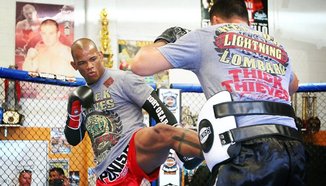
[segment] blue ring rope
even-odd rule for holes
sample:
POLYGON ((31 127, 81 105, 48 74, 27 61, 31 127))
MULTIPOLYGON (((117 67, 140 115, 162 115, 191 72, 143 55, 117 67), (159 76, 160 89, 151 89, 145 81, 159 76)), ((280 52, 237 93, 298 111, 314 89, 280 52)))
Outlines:
MULTIPOLYGON (((34 77, 30 76, 28 71, 19 70, 8 68, 0 67, 0 78, 23 81, 32 82, 38 83, 55 85, 64 86, 76 87, 81 86, 86 84, 86 82, 84 78, 75 78, 75 81, 73 82, 57 79, 48 78, 38 77, 34 77)), ((156 89, 156 84, 154 83, 150 83, 148 84, 154 88, 152 89, 156 89)))
MULTIPOLYGON (((300 84, 297 92, 326 92, 326 83, 306 83, 304 84, 300 84)), ((197 84, 171 84, 170 88, 179 89, 181 89, 182 92, 193 92, 202 93, 203 91, 201 86, 197 84)))
POLYGON ((38 83, 65 86, 77 87, 78 86, 85 85, 86 81, 82 78, 75 78, 76 81, 72 82, 67 81, 58 79, 46 78, 38 77, 34 77, 30 76, 28 71, 19 70, 7 68, 0 67, 0 78, 5 78, 15 80, 25 81, 38 83))

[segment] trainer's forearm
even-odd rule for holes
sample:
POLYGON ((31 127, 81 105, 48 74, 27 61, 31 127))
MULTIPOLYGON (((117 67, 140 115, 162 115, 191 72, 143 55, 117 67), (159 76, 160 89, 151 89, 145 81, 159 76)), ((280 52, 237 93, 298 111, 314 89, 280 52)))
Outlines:
MULTIPOLYGON (((180 153, 185 156, 196 157, 203 159, 205 159, 204 158, 201 147, 198 137, 197 132, 187 129, 183 131, 183 132, 181 136, 172 136, 172 139, 175 140, 177 145, 174 149, 179 153, 180 153)), ((179 130, 184 130, 182 129, 180 128, 179 130)))
POLYGON ((164 70, 170 69, 173 67, 172 66, 161 53, 158 49, 158 46, 163 45, 163 42, 157 42, 152 45, 148 46, 145 46, 141 48, 131 62, 131 70, 136 74, 143 76, 153 75, 154 74, 164 70))
POLYGON ((293 78, 291 82, 290 81, 289 89, 289 93, 291 97, 298 89, 299 85, 299 81, 295 73, 293 73, 293 78))

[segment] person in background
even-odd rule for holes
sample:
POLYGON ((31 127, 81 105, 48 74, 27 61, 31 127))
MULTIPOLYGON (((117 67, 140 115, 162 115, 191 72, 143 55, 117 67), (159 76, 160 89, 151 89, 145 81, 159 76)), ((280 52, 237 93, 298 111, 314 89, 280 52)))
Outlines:
POLYGON ((43 40, 34 47, 36 48, 29 48, 23 64, 23 70, 41 73, 47 73, 66 76, 71 77, 75 77, 75 70, 71 67, 70 63, 72 59, 70 51, 70 47, 67 46, 60 42, 59 38, 61 33, 60 33, 58 24, 55 20, 51 19, 47 19, 42 22, 40 28, 40 33, 43 40))
POLYGON ((24 170, 19 173, 19 177, 18 180, 19 182, 19 186, 31 186, 32 178, 32 172, 29 170, 24 169, 24 170))
POLYGON ((63 169, 59 167, 54 167, 49 170, 49 186, 63 186, 65 181, 65 175, 63 169))
POLYGON ((248 12, 244 0, 217 0, 210 10, 210 18, 211 26, 188 32, 184 29, 179 27, 172 27, 163 32, 155 41, 153 45, 142 47, 136 55, 132 63, 131 69, 135 74, 147 76, 165 70, 173 68, 180 68, 189 70, 195 73, 200 81, 203 91, 208 101, 222 93, 227 93, 234 101, 227 101, 228 107, 223 109, 217 102, 214 107, 210 107, 210 111, 216 115, 212 117, 224 120, 218 114, 224 111, 235 120, 236 126, 228 131, 232 138, 226 140, 222 134, 217 136, 212 133, 208 133, 210 125, 215 130, 226 123, 217 123, 206 120, 200 121, 198 131, 206 162, 217 179, 213 179, 212 183, 221 186, 230 185, 234 186, 245 185, 265 186, 270 185, 293 185, 300 186, 305 185, 305 167, 306 159, 305 150, 294 120, 295 115, 290 100, 291 96, 298 89, 298 79, 293 71, 290 57, 283 46, 271 36, 255 30, 249 26, 248 12), (219 160, 217 156, 220 151, 215 148, 209 149, 215 144, 225 143, 233 143, 227 151, 229 158, 219 160))
MULTIPOLYGON (((75 41, 72 46, 72 55, 74 60, 71 64, 85 79, 88 85, 79 87, 71 93, 68 99, 68 115, 64 132, 67 140, 70 144, 74 146, 80 143, 87 132, 91 140, 93 150, 97 164, 93 170, 98 178, 96 182, 98 186, 107 185, 139 185, 145 177, 148 181, 157 180, 160 166, 164 163, 172 149, 184 156, 196 157, 202 161, 202 153, 199 143, 198 137, 196 132, 182 128, 170 126, 177 123, 176 119, 172 113, 168 110, 160 100, 152 87, 145 83, 144 79, 128 71, 117 70, 105 68, 103 64, 103 54, 99 52, 97 47, 93 41, 87 38, 82 38, 75 41), (158 124, 152 127, 147 127, 143 120, 143 114, 142 109, 146 110, 148 113, 158 124)), ((184 165, 192 162, 185 161, 184 165)))

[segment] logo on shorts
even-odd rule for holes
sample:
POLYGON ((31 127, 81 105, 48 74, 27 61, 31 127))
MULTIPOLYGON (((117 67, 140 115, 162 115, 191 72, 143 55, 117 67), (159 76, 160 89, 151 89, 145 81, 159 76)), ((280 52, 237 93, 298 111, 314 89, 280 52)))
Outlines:
POLYGON ((99 177, 100 180, 105 183, 109 183, 117 180, 124 177, 127 173, 128 172, 128 168, 126 165, 127 161, 128 147, 122 152, 122 154, 115 159, 106 169, 104 172, 103 171, 99 177))
POLYGON ((211 123, 206 119, 204 119, 200 121, 199 126, 199 138, 202 148, 205 153, 209 152, 213 144, 214 139, 213 130, 211 123))

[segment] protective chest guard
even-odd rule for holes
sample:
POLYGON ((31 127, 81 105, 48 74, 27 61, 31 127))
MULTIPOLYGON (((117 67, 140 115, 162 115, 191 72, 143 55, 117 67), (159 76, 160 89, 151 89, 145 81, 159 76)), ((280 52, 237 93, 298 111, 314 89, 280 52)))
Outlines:
POLYGON ((237 127, 236 121, 234 116, 228 116, 220 118, 216 118, 213 107, 217 104, 225 102, 231 102, 232 100, 231 94, 227 91, 222 91, 209 98, 202 108, 199 114, 198 119, 198 132, 199 138, 203 151, 204 156, 208 167, 212 172, 212 169, 215 165, 224 161, 230 158, 230 156, 227 151, 232 143, 227 144, 225 140, 230 140, 226 138, 233 137, 228 135, 223 135, 224 132, 228 131, 237 127))
POLYGON ((236 155, 240 149, 236 142, 240 142, 258 137, 271 136, 281 136, 297 140, 301 140, 300 133, 294 128, 271 123, 247 126, 238 128, 235 118, 236 116, 247 115, 272 115, 285 116, 295 118, 295 114, 293 109, 289 104, 266 101, 233 101, 231 95, 228 91, 222 91, 213 96, 205 103, 200 112, 198 118, 198 133, 203 152, 207 165, 212 172, 214 166, 236 155))

